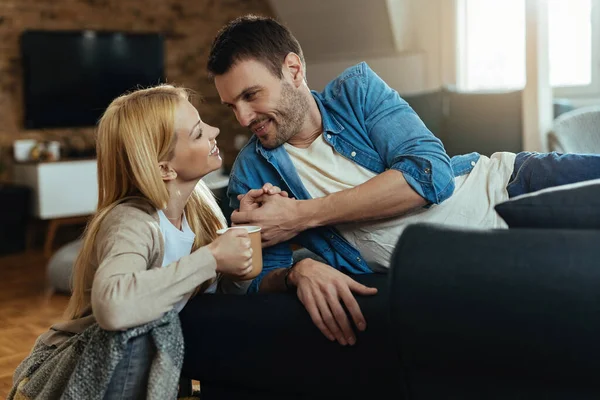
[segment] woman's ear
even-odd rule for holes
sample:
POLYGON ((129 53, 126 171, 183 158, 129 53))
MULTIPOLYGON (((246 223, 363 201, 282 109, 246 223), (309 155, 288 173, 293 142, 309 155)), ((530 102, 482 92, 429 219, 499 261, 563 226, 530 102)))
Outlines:
POLYGON ((283 67, 285 72, 286 70, 290 75, 293 84, 298 87, 303 83, 305 79, 304 74, 304 70, 301 58, 295 53, 291 52, 285 57, 283 67))
POLYGON ((177 176, 177 172, 173 169, 168 161, 163 161, 158 163, 160 169, 161 177, 163 181, 167 181, 174 180, 177 176))

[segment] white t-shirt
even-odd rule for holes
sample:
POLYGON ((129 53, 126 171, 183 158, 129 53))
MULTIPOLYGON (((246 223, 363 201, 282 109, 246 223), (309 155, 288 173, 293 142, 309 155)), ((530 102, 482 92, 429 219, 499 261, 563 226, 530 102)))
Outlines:
MULTIPOLYGON (((482 155, 470 173, 455 178, 455 190, 453 195, 441 204, 421 209, 405 215, 381 220, 342 224, 336 226, 339 232, 356 248, 360 251, 366 262, 388 267, 393 250, 402 232, 407 225, 418 222, 438 223, 451 226, 474 228, 507 228, 506 224, 494 210, 494 205, 509 199, 506 187, 514 168, 515 153, 501 152, 487 157, 482 155)), ((284 147, 288 153, 304 186, 313 198, 323 197, 332 193, 355 187, 377 175, 337 153, 320 135, 307 149, 297 148, 286 143, 284 147)), ((373 206, 377 207, 377 199, 373 199, 373 206)))
MULTIPOLYGON (((195 238, 195 234, 190 228, 184 212, 182 223, 182 230, 177 229, 168 219, 162 210, 158 210, 159 219, 160 219, 159 225, 164 241, 164 255, 162 268, 190 254, 195 238)), ((187 296, 175 306, 178 312, 181 311, 189 299, 191 293, 187 296)), ((214 293, 216 290, 217 281, 215 280, 204 293, 214 293)))

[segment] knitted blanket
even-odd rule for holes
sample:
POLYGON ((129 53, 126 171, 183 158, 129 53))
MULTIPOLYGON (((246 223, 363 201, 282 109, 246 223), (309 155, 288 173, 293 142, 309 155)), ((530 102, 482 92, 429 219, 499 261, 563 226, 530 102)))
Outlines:
POLYGON ((152 361, 148 385, 147 399, 176 399, 181 369, 183 361, 184 345, 178 313, 173 310, 166 314, 161 319, 124 331, 105 331, 95 324, 80 334, 72 337, 58 347, 45 345, 38 339, 30 354, 17 368, 13 377, 14 385, 6 400, 57 399, 96 399, 101 400, 106 392, 115 368, 124 355, 128 340, 146 334, 150 334, 156 347, 156 353, 152 361))

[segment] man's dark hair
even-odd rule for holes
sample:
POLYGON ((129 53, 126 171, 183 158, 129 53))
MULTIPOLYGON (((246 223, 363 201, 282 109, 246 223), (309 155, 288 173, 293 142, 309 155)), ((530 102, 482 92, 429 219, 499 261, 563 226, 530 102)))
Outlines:
POLYGON ((300 57, 304 71, 305 65, 303 53, 299 43, 287 28, 272 18, 253 15, 246 15, 232 20, 219 31, 212 44, 208 60, 207 68, 210 76, 225 74, 236 62, 254 59, 264 64, 275 76, 282 78, 282 67, 285 57, 291 52, 295 53, 300 57))

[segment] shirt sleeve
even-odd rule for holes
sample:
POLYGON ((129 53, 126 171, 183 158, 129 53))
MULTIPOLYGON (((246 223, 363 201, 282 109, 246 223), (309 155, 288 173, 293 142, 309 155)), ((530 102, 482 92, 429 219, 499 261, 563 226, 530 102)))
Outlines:
POLYGON ((364 101, 363 106, 364 118, 367 132, 377 151, 388 169, 394 169, 402 172, 409 185, 420 195, 430 203, 440 203, 452 195, 454 188, 454 176, 450 159, 445 150, 441 141, 427 128, 419 117, 404 99, 363 62, 364 76, 362 82, 364 91, 363 96, 364 101))
POLYGON ((148 269, 159 255, 157 239, 160 232, 152 232, 159 229, 149 215, 139 211, 139 220, 130 213, 122 213, 114 210, 105 217, 95 239, 95 256, 98 263, 91 289, 91 301, 93 313, 100 326, 107 330, 122 330, 153 321, 161 317, 204 282, 216 276, 216 261, 207 247, 203 247, 184 257, 164 267, 148 269))

